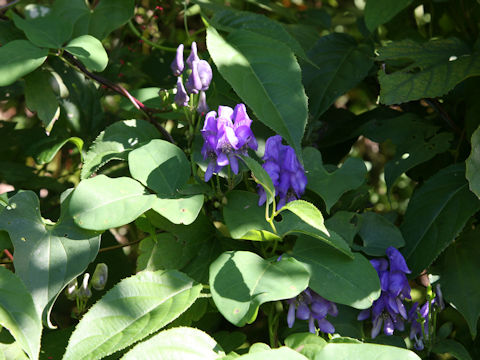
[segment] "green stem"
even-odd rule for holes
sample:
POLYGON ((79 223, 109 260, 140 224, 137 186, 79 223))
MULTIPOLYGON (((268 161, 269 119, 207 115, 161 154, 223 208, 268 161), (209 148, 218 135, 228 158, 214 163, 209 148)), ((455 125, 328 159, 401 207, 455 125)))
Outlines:
POLYGON ((268 316, 268 321, 269 339, 271 349, 276 347, 276 339, 275 337, 274 322, 275 308, 272 303, 270 309, 268 316))
POLYGON ((134 24, 130 21, 128 23, 129 27, 135 35, 145 42, 146 43, 155 48, 166 51, 171 52, 176 52, 176 48, 167 47, 153 42, 146 38, 135 28, 134 24))

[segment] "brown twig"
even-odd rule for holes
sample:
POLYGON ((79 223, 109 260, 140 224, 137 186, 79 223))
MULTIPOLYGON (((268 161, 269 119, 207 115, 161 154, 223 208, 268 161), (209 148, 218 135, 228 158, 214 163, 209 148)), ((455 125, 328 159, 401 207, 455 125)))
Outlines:
POLYGON ((439 115, 448 125, 452 129, 459 134, 463 133, 462 132, 462 131, 458 126, 451 118, 449 115, 438 101, 439 100, 433 99, 425 99, 425 100, 439 115))
POLYGON ((150 108, 146 106, 132 95, 122 86, 114 83, 109 80, 91 72, 85 68, 85 66, 72 55, 65 51, 64 51, 62 56, 71 64, 77 68, 83 73, 90 78, 105 86, 107 88, 127 98, 134 106, 138 110, 144 113, 150 123, 154 125, 170 143, 176 144, 170 133, 162 126, 156 121, 153 115, 155 113, 164 112, 163 110, 155 109, 150 108))
POLYGON ((99 253, 104 252, 121 248, 133 245, 138 243, 144 239, 140 239, 129 243, 116 245, 108 247, 102 248, 99 251, 99 253))
POLYGON ((6 4, 2 6, 0 6, 0 11, 1 11, 20 2, 22 0, 13 0, 15 1, 11 1, 11 2, 6 4))

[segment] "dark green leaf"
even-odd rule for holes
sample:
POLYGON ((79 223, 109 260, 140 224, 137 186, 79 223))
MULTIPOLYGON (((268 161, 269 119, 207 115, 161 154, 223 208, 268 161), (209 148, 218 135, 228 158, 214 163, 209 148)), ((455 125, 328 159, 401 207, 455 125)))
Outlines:
POLYGON ((379 50, 379 55, 376 59, 381 61, 396 60, 411 60, 410 65, 400 70, 388 74, 382 69, 378 74, 381 88, 380 95, 380 101, 387 105, 396 104, 424 98, 434 98, 444 95, 454 88, 457 84, 469 77, 480 75, 480 53, 470 53, 464 43, 456 39, 442 39, 421 43, 410 40, 405 40, 394 42, 379 50))
POLYGON ((25 90, 26 104, 31 111, 37 112, 38 118, 42 121, 47 133, 50 133, 54 124, 60 115, 60 109, 59 104, 50 82, 51 76, 49 72, 38 69, 25 77, 25 90))
POLYGON ((452 339, 444 339, 437 343, 433 347, 432 352, 438 354, 443 354, 447 353, 453 356, 458 360, 472 360, 471 356, 462 344, 452 339))
POLYGON ((35 148, 36 155, 35 159, 36 163, 42 165, 51 162, 60 149, 68 142, 73 143, 77 148, 80 154, 82 154, 83 140, 77 137, 71 137, 66 139, 49 138, 44 142, 39 142, 35 144, 35 148))
POLYGON ((253 177, 256 183, 260 184, 264 189, 266 193, 267 199, 267 204, 270 204, 275 196, 275 188, 273 184, 272 180, 268 174, 258 162, 251 158, 247 156, 242 156, 241 158, 252 172, 253 177))
POLYGON ((429 266, 448 245, 453 242, 469 218, 480 209, 480 201, 468 188, 468 184, 465 178, 465 164, 456 164, 443 169, 428 180, 418 189, 414 193, 410 200, 401 229, 406 243, 405 247, 402 251, 413 276, 417 275, 429 266))
POLYGON ((454 243, 446 250, 441 263, 440 271, 442 291, 446 301, 450 302, 463 315, 467 322, 472 336, 475 337, 477 333, 477 324, 480 313, 480 280, 477 275, 480 270, 480 264, 478 260, 480 255, 480 244, 478 240, 480 232, 478 230, 467 232, 454 243))
POLYGON ((42 320, 50 326, 49 314, 55 300, 64 287, 73 279, 82 273, 97 254, 100 243, 100 237, 98 233, 81 229, 75 225, 69 211, 70 195, 62 202, 62 212, 59 220, 56 224, 46 223, 41 216, 39 206, 39 201, 35 193, 28 191, 18 193, 10 199, 9 205, 0 215, 0 228, 8 231, 15 250, 14 264, 17 274, 23 281, 28 289, 33 295, 33 299, 38 313, 42 315, 42 320))
POLYGON ((295 244, 292 256, 301 262, 309 271, 311 276, 309 286, 316 292, 327 299, 338 303, 348 305, 360 309, 365 309, 371 306, 374 300, 378 298, 380 294, 380 285, 377 273, 368 260, 359 253, 355 253, 353 260, 346 257, 335 250, 313 238, 304 236, 298 238, 295 244))
POLYGON ((224 253, 211 264, 209 281, 213 300, 224 317, 232 323, 238 326, 242 326, 255 320, 260 305, 266 302, 291 298, 296 296, 308 286, 308 273, 302 265, 293 258, 283 258, 279 261, 274 260, 268 261, 253 253, 244 251, 230 251, 224 253))
POLYGON ((114 159, 127 160, 130 151, 143 145, 152 139, 160 137, 160 134, 153 125, 143 120, 124 120, 113 124, 105 129, 97 138, 87 153, 84 162, 81 175, 82 180, 89 177, 102 166, 109 161, 114 159))
POLYGON ((48 49, 42 49, 35 46, 28 41, 24 40, 14 40, 0 47, 0 86, 5 86, 14 83, 16 80, 38 68, 46 60, 48 53, 48 49))
POLYGON ((108 56, 103 46, 100 41, 92 36, 88 35, 84 35, 76 38, 72 40, 65 46, 65 50, 74 55, 89 69, 99 72, 103 71, 106 67, 108 63, 108 56))
POLYGON ((367 46, 357 44, 354 38, 346 34, 336 33, 321 37, 316 43, 313 48, 308 51, 308 57, 317 67, 307 64, 303 65, 303 81, 309 100, 309 110, 313 117, 316 118, 326 111, 334 102, 339 97, 355 86, 366 77, 373 64, 373 49, 367 46))
POLYGON ((280 134, 295 150, 298 156, 301 156, 300 144, 307 120, 307 98, 301 82, 301 71, 295 57, 289 47, 278 41, 246 30, 234 30, 224 39, 214 28, 210 27, 207 30, 207 45, 209 52, 219 71, 230 84, 243 101, 254 111, 259 120, 280 134))
POLYGON ((470 155, 466 161, 466 177, 469 183, 470 190, 476 194, 480 199, 480 127, 478 127, 472 136, 471 141, 471 151, 470 155))
POLYGON ((21 29, 29 40, 35 45, 46 48, 61 48, 65 42, 69 40, 72 34, 73 28, 73 24, 64 18, 53 15, 48 15, 44 17, 39 17, 34 19, 26 20, 22 18, 14 13, 12 13, 14 22, 17 28, 21 29))
POLYGON ((365 164, 361 159, 353 158, 349 157, 339 169, 329 173, 323 166, 322 157, 320 152, 314 148, 309 147, 304 150, 304 155, 305 169, 308 181, 307 188, 318 194, 325 202, 327 213, 331 208, 340 198, 347 191, 358 188, 365 182, 365 178, 367 171, 365 164))
POLYGON ((373 31, 380 25, 386 23, 406 7, 411 4, 413 0, 367 0, 364 11, 365 18, 365 22, 368 30, 373 31))

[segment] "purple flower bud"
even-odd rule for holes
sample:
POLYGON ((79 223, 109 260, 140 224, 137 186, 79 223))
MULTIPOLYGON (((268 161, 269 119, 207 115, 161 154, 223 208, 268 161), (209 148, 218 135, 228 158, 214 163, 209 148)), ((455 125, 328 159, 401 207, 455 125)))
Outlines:
POLYGON ((107 282, 108 276, 108 268, 106 264, 104 263, 98 263, 96 267, 94 272, 92 276, 91 283, 92 287, 97 290, 103 290, 107 282))
POLYGON ((318 326, 320 330, 321 331, 325 333, 329 333, 331 334, 335 332, 335 328, 334 327, 328 320, 324 319, 319 320, 317 319, 318 326))
POLYGON ((188 106, 189 98, 188 94, 187 94, 183 85, 181 77, 177 77, 177 89, 176 94, 174 99, 176 104, 179 106, 188 106))
POLYGON ((381 258, 379 259, 374 259, 370 260, 370 262, 377 272, 386 271, 388 268, 388 261, 385 259, 381 258))
POLYGON ((197 54, 197 46, 196 42, 192 42, 191 47, 191 51, 186 61, 187 64, 192 70, 193 66, 193 62, 196 61, 200 60, 197 54))
POLYGON ((369 309, 365 309, 360 312, 357 317, 357 320, 362 321, 363 321, 369 318, 370 316, 370 307, 369 309))
POLYGON ((177 49, 176 51, 176 55, 174 60, 171 64, 171 68, 175 76, 180 76, 184 69, 184 62, 183 57, 184 45, 180 44, 177 49))
POLYGON ((383 320, 382 316, 381 315, 377 315, 373 320, 373 324, 371 334, 371 338, 374 339, 380 332, 382 326, 383 320))
POLYGON ((192 71, 187 80, 186 85, 185 85, 188 92, 188 93, 192 94, 192 93, 196 94, 201 90, 203 86, 198 71, 198 65, 199 61, 195 61, 192 65, 192 71))
POLYGON ((213 76, 212 74, 212 70, 208 62, 204 60, 199 60, 197 64, 198 74, 200 79, 201 85, 201 89, 198 89, 204 91, 208 90, 210 84, 213 76))
POLYGON ((206 102, 206 95, 204 91, 201 91, 199 97, 197 109, 196 109, 199 114, 204 114, 208 112, 209 110, 208 106, 206 102))
POLYGON ((394 296, 398 296, 405 287, 409 287, 408 281, 404 273, 396 271, 392 272, 392 270, 389 275, 389 278, 388 291, 394 295, 394 296))
POLYGON ((314 318, 310 316, 308 324, 309 330, 310 333, 315 334, 316 332, 316 330, 314 322, 314 318))
POLYGON ((403 256, 397 249, 393 247, 389 247, 386 251, 387 257, 389 258, 390 262, 390 270, 393 271, 400 271, 404 273, 411 273, 406 264, 405 260, 403 256))
POLYGON ((393 335, 394 331, 394 324, 390 316, 386 315, 384 321, 384 333, 389 336, 393 335))
POLYGON ((295 321, 295 302, 292 298, 293 301, 290 301, 287 317, 287 324, 289 328, 292 328, 295 321))

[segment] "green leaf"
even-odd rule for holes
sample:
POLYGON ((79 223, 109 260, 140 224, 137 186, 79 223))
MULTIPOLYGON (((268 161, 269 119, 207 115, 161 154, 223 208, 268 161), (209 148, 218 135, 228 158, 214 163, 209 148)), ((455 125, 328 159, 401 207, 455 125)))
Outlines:
POLYGON ((111 32, 127 22, 134 15, 134 0, 102 0, 91 10, 84 0, 58 0, 54 2, 53 11, 53 16, 63 17, 71 22, 74 26, 73 36, 76 37, 88 34, 93 36, 100 40, 106 38, 111 32))
POLYGON ((213 27, 220 30, 229 32, 242 29, 247 30, 283 43, 289 47, 295 54, 301 58, 308 60, 308 59, 303 49, 296 39, 289 34, 282 24, 263 15, 245 11, 239 11, 228 7, 216 12, 210 22, 213 27))
POLYGON ((35 160, 37 164, 42 165, 51 162, 60 149, 67 143, 70 142, 74 144, 77 148, 81 156, 83 145, 83 140, 78 137, 72 137, 64 139, 52 138, 48 137, 45 142, 38 142, 35 147, 36 155, 35 160))
POLYGON ((420 360, 420 357, 410 350, 402 349, 397 347, 373 344, 368 344, 364 343, 360 344, 352 343, 330 343, 317 351, 315 355, 315 359, 328 360, 348 359, 363 360, 388 360, 392 359, 399 360, 420 360))
POLYGON ((358 133, 376 142, 383 142, 390 139, 396 146, 395 154, 391 160, 389 160, 385 166, 385 180, 388 190, 390 191, 394 183, 402 174, 416 166, 431 159, 436 155, 444 152, 448 150, 453 137, 451 133, 437 133, 438 127, 426 123, 415 114, 408 113, 392 118, 379 120, 375 119, 369 122, 359 129, 358 133))
POLYGON ((200 284, 195 284, 189 277, 175 270, 168 271, 142 272, 123 280, 106 293, 104 297, 89 309, 78 324, 70 339, 63 359, 100 359, 117 351, 123 349, 157 331, 172 321, 191 306, 198 297, 202 288, 200 284))
POLYGON ((326 220, 325 224, 329 230, 337 233, 351 246, 353 245, 354 239, 358 232, 360 228, 360 224, 361 218, 358 214, 352 212, 344 211, 337 211, 333 216, 326 220))
POLYGON ((251 352, 247 354, 241 356, 236 359, 243 360, 263 360, 267 359, 284 360, 307 360, 307 358, 301 354, 293 350, 286 347, 280 347, 280 348, 264 350, 260 349, 257 351, 251 352))
POLYGON ((327 344, 328 342, 321 337, 316 335, 309 332, 303 333, 295 333, 288 336, 285 340, 285 345, 294 350, 305 356, 309 359, 314 359, 315 354, 319 349, 327 344))
POLYGON ((471 356, 462 344, 452 339, 444 339, 434 345, 431 352, 438 354, 443 354, 447 353, 451 355, 458 360, 472 360, 471 356))
POLYGON ((317 149, 309 147, 304 149, 304 155, 305 169, 308 181, 307 188, 318 194, 325 202, 327 213, 331 208, 340 198, 346 192, 358 188, 364 183, 367 172, 364 162, 360 159, 349 157, 341 167, 333 172, 329 172, 324 168, 321 154, 317 149))
POLYGON ((152 209, 175 224, 180 224, 189 225, 196 219, 204 203, 204 194, 199 194, 197 195, 170 198, 163 198, 157 197, 152 205, 152 209))
POLYGON ((275 196, 275 188, 273 184, 272 180, 269 175, 258 162, 251 158, 247 156, 241 156, 241 158, 247 166, 252 172, 253 177, 256 183, 260 184, 264 189, 266 193, 267 199, 266 203, 269 204, 272 202, 275 196))
POLYGON ((103 71, 106 67, 108 63, 108 56, 102 44, 99 40, 92 36, 88 35, 84 35, 76 38, 72 40, 65 46, 65 50, 74 55, 90 70, 99 72, 103 71))
POLYGON ((185 327, 178 327, 161 332, 148 340, 136 346, 121 358, 123 360, 134 360, 147 357, 152 359, 165 360, 169 359, 182 360, 212 360, 222 358, 225 354, 219 345, 206 333, 197 329, 185 327))
POLYGON ((478 319, 480 315, 480 281, 476 275, 480 269, 480 264, 478 261, 480 253, 480 246, 477 240, 480 233, 478 230, 473 230, 466 233, 462 236, 446 250, 441 262, 442 267, 439 267, 441 277, 440 282, 445 300, 452 304, 463 316, 466 320, 473 338, 476 336, 478 319))
POLYGON ((87 229, 100 231, 124 225, 133 221, 143 213, 151 208, 155 198, 155 195, 148 195, 145 188, 135 180, 126 177, 114 178, 110 178, 104 175, 99 175, 93 178, 81 181, 77 187, 73 192, 69 209, 76 223, 81 227, 87 229))
POLYGON ((312 204, 306 201, 302 200, 294 200, 284 205, 280 211, 288 210, 298 216, 302 221, 316 229, 320 230, 328 236, 330 235, 327 229, 324 224, 324 220, 322 215, 320 211, 312 204))
POLYGON ((366 254, 372 256, 384 256, 388 247, 392 246, 398 249, 404 246, 405 242, 399 229, 384 217, 379 214, 372 212, 366 212, 358 216, 360 217, 359 235, 363 242, 363 246, 354 247, 355 250, 361 250, 366 254))
POLYGON ((471 152, 469 156, 466 161, 466 177, 469 183, 470 190, 476 194, 480 199, 480 125, 472 135, 471 140, 471 152))
POLYGON ((60 113, 59 103, 50 83, 51 76, 50 72, 39 70, 38 70, 31 73, 25 77, 25 95, 27 107, 34 112, 36 111, 38 117, 42 122, 47 132, 50 133, 54 124, 59 117, 60 113))
POLYGON ((365 45, 358 45, 354 38, 346 34, 334 33, 322 37, 317 41, 313 48, 308 51, 308 57, 317 67, 306 63, 303 67, 303 81, 309 100, 309 108, 310 112, 315 119, 326 111, 334 102, 339 97, 354 87, 367 76, 369 71, 373 64, 373 49, 365 45))
POLYGON ((0 228, 8 232, 14 247, 15 256, 14 261, 15 270, 33 296, 33 300, 38 313, 42 315, 43 322, 50 326, 49 313, 57 296, 68 283, 82 273, 88 265, 97 255, 100 243, 100 237, 98 233, 81 229, 75 225, 69 212, 70 194, 62 201, 60 220, 55 224, 47 223, 41 218, 39 200, 33 192, 27 191, 18 193, 10 199, 9 204, 5 210, 0 213, 0 228))
POLYGON ((404 221, 400 228, 406 243, 405 247, 402 252, 414 277, 429 266, 448 245, 453 242, 471 216, 480 209, 480 201, 468 188, 468 184, 465 178, 465 164, 454 164, 442 170, 430 178, 419 188, 415 191, 409 202, 405 215, 404 221))
POLYGON ((226 79, 240 97, 255 113, 258 119, 283 137, 295 150, 298 156, 301 157, 301 143, 307 120, 307 98, 301 82, 301 70, 290 48, 278 41, 246 30, 234 30, 224 39, 214 28, 210 27, 207 30, 207 46, 210 54, 221 75, 226 79))
POLYGON ((411 40, 405 40, 394 42, 379 50, 378 61, 400 60, 411 60, 405 68, 387 74, 384 70, 380 70, 378 75, 381 89, 380 94, 380 102, 387 105, 396 104, 424 98, 433 98, 445 95, 458 84, 469 77, 480 75, 480 52, 470 53, 467 46, 458 39, 452 38, 448 39, 436 39, 422 44, 411 40))
POLYGON ((411 4, 413 0, 367 0, 364 11, 365 21, 367 28, 372 32, 380 25, 385 24, 404 9, 411 4))
POLYGON ((64 18, 53 15, 49 15, 28 20, 22 18, 14 13, 12 12, 13 20, 17 28, 21 29, 29 40, 35 45, 46 48, 55 48, 53 49, 61 48, 64 43, 71 38, 74 25, 64 18))
POLYGON ((266 302, 291 298, 296 296, 308 286, 309 274, 301 264, 292 258, 283 258, 279 261, 274 260, 268 261, 253 253, 245 251, 228 251, 219 256, 210 266, 210 277, 209 281, 213 300, 222 315, 229 321, 238 326, 242 326, 255 320, 260 305, 266 302))
POLYGON ((19 278, 14 274, 0 265, 0 288, 3 289, 0 293, 0 325, 8 329, 12 335, 22 348, 28 355, 30 359, 38 359, 38 355, 40 350, 40 341, 42 330, 42 326, 40 317, 35 307, 31 294, 19 278))
POLYGON ((280 236, 273 233, 271 226, 265 219, 265 206, 258 206, 258 195, 245 191, 233 190, 226 195, 227 203, 223 208, 223 214, 226 225, 230 234, 233 239, 241 239, 257 241, 266 241, 281 240, 280 236))
POLYGON ((191 173, 190 164, 184 152, 179 147, 164 140, 154 139, 147 144, 136 149, 130 152, 128 156, 129 169, 133 177, 149 188, 157 193, 161 198, 168 197, 178 194, 178 190, 182 188, 187 182, 191 173))
POLYGON ((160 137, 160 134, 153 125, 143 120, 125 120, 114 123, 102 131, 86 154, 80 178, 85 179, 89 177, 102 166, 112 159, 127 160, 128 154, 132 149, 136 149, 151 140, 160 137))
POLYGON ((0 47, 0 86, 6 86, 12 84, 18 79, 31 72, 43 64, 47 57, 48 53, 48 49, 41 49, 35 46, 28 41, 24 40, 14 40, 0 47))
POLYGON ((309 286, 316 292, 327 299, 334 302, 351 306, 358 309, 365 309, 371 306, 373 302, 380 296, 380 285, 377 273, 368 260, 359 253, 355 253, 353 259, 349 259, 328 246, 313 238, 304 236, 298 238, 293 249, 292 256, 303 264, 308 270, 311 276, 309 286))

